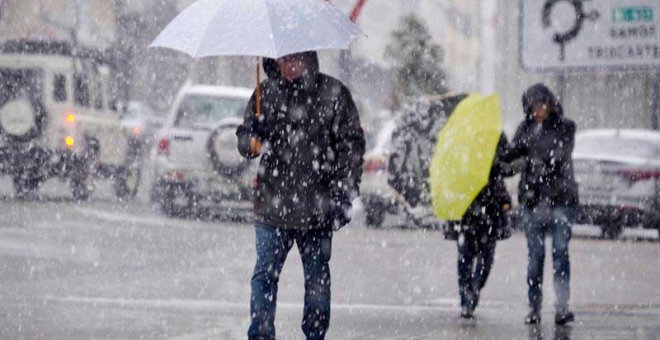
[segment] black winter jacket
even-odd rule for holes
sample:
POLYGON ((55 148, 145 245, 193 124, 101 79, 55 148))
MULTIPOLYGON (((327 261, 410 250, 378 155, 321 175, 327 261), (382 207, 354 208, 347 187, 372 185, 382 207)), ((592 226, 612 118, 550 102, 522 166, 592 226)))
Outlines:
POLYGON ((518 128, 512 143, 512 150, 508 157, 508 161, 523 157, 527 164, 526 169, 522 174, 519 186, 519 202, 530 210, 543 201, 554 207, 567 207, 578 206, 578 187, 574 177, 572 155, 576 126, 573 121, 564 117, 562 105, 547 87, 541 84, 537 84, 527 89, 522 98, 522 103, 525 115, 525 119, 518 128), (537 101, 542 101, 554 109, 546 120, 539 127, 533 118, 533 104, 537 101))
POLYGON ((348 89, 338 80, 319 72, 316 53, 312 53, 313 64, 301 79, 290 82, 281 77, 278 66, 273 59, 264 59, 263 65, 268 77, 261 85, 262 117, 257 121, 255 114, 256 95, 252 96, 246 109, 243 126, 238 127, 239 151, 244 157, 252 158, 250 151, 250 138, 255 135, 263 144, 254 200, 254 210, 257 220, 271 226, 286 229, 328 229, 333 227, 332 205, 339 203, 345 207, 350 205, 351 200, 359 194, 365 142, 357 110, 348 89))
POLYGON ((505 205, 511 205, 511 197, 507 190, 503 178, 512 176, 513 173, 508 165, 501 160, 509 151, 509 145, 506 136, 502 133, 497 149, 495 157, 490 173, 488 185, 486 185, 468 208, 462 219, 461 223, 466 226, 467 231, 480 235, 497 235, 501 228, 505 228, 507 223, 505 205))

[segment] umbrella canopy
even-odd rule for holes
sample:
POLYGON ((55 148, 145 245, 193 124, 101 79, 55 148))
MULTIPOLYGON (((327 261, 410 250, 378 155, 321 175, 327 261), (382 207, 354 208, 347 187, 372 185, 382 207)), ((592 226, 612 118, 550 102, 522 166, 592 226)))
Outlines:
POLYGON ((342 13, 326 1, 316 0, 200 0, 191 5, 176 17, 160 34, 149 47, 161 47, 173 49, 187 54, 194 58, 213 56, 258 56, 275 58, 298 52, 325 49, 347 49, 353 38, 363 32, 342 13))
POLYGON ((474 94, 469 96, 460 103, 440 132, 430 168, 430 185, 434 211, 439 218, 445 220, 460 220, 470 205, 481 191, 488 183, 491 169, 496 153, 502 130, 502 121, 498 96, 485 97, 474 94))

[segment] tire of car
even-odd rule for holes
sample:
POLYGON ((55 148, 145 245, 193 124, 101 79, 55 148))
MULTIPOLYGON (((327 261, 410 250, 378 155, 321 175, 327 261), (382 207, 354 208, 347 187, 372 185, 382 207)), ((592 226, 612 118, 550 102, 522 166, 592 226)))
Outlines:
POLYGON ((365 205, 366 223, 367 227, 377 228, 381 227, 384 221, 386 215, 387 209, 386 205, 376 199, 368 199, 365 205))
POLYGON ((194 194, 183 185, 173 184, 167 184, 163 183, 160 191, 162 194, 159 201, 161 211, 168 217, 183 218, 192 213, 196 204, 194 194), (186 205, 177 204, 176 197, 184 194, 186 198, 186 205))
POLYGON ((85 201, 89 199, 94 190, 93 179, 92 180, 93 175, 90 167, 81 162, 81 164, 77 164, 71 176, 70 181, 70 187, 73 198, 77 201, 85 201))
POLYGON ((18 175, 13 177, 13 183, 16 197, 20 199, 26 199, 35 198, 38 192, 40 182, 36 179, 30 177, 26 178, 22 175, 18 175))
POLYGON ((0 134, 9 144, 22 143, 26 143, 40 136, 46 123, 47 116, 45 107, 39 99, 35 98, 28 98, 17 96, 0 95, 0 134))
POLYGON ((73 167, 70 176, 70 187, 74 200, 79 201, 85 201, 89 199, 95 188, 94 181, 94 171, 98 156, 99 150, 98 142, 91 140, 86 141, 87 148, 83 156, 73 160, 73 167))
POLYGON ((141 148, 138 144, 130 146, 125 163, 118 171, 116 175, 114 184, 116 196, 120 199, 133 199, 137 194, 141 180, 142 169, 141 158, 141 148))
POLYGON ((238 153, 238 141, 235 132, 239 124, 233 122, 222 124, 213 131, 208 138, 207 147, 209 158, 215 172, 220 175, 232 178, 242 174, 249 168, 249 161, 247 160, 238 153))
POLYGON ((46 150, 38 147, 33 147, 21 152, 15 153, 11 156, 14 163, 12 167, 15 172, 13 174, 13 183, 16 197, 21 198, 35 198, 38 192, 39 185, 50 175, 46 165, 50 157, 50 153, 46 150))
POLYGON ((624 228, 623 222, 618 219, 612 218, 611 219, 602 225, 601 224, 602 237, 609 240, 615 240, 619 238, 622 233, 624 228))

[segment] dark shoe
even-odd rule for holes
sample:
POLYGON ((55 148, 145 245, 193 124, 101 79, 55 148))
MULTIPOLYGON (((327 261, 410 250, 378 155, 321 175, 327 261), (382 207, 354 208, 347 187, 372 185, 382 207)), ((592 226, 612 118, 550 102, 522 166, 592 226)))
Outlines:
POLYGON ((467 307, 463 307, 460 314, 461 318, 466 319, 472 319, 474 315, 474 310, 471 308, 467 307))
POLYGON ((555 315, 555 324, 558 325, 564 325, 570 322, 574 322, 574 315, 573 313, 569 311, 564 311, 566 312, 557 312, 555 315))
POLYGON ((540 311, 538 310, 532 310, 525 318, 524 322, 528 325, 533 325, 538 324, 541 322, 541 318, 540 311))

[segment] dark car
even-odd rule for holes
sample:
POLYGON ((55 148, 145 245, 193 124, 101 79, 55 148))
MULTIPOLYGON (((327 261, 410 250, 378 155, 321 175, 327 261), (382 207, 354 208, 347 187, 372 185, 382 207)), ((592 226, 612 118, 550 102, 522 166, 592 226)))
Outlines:
POLYGON ((591 223, 601 226, 603 235, 608 238, 617 238, 625 227, 639 226, 660 231, 660 132, 644 130, 602 129, 584 131, 576 136, 576 145, 573 153, 576 178, 579 186, 580 204, 580 223, 591 223))

